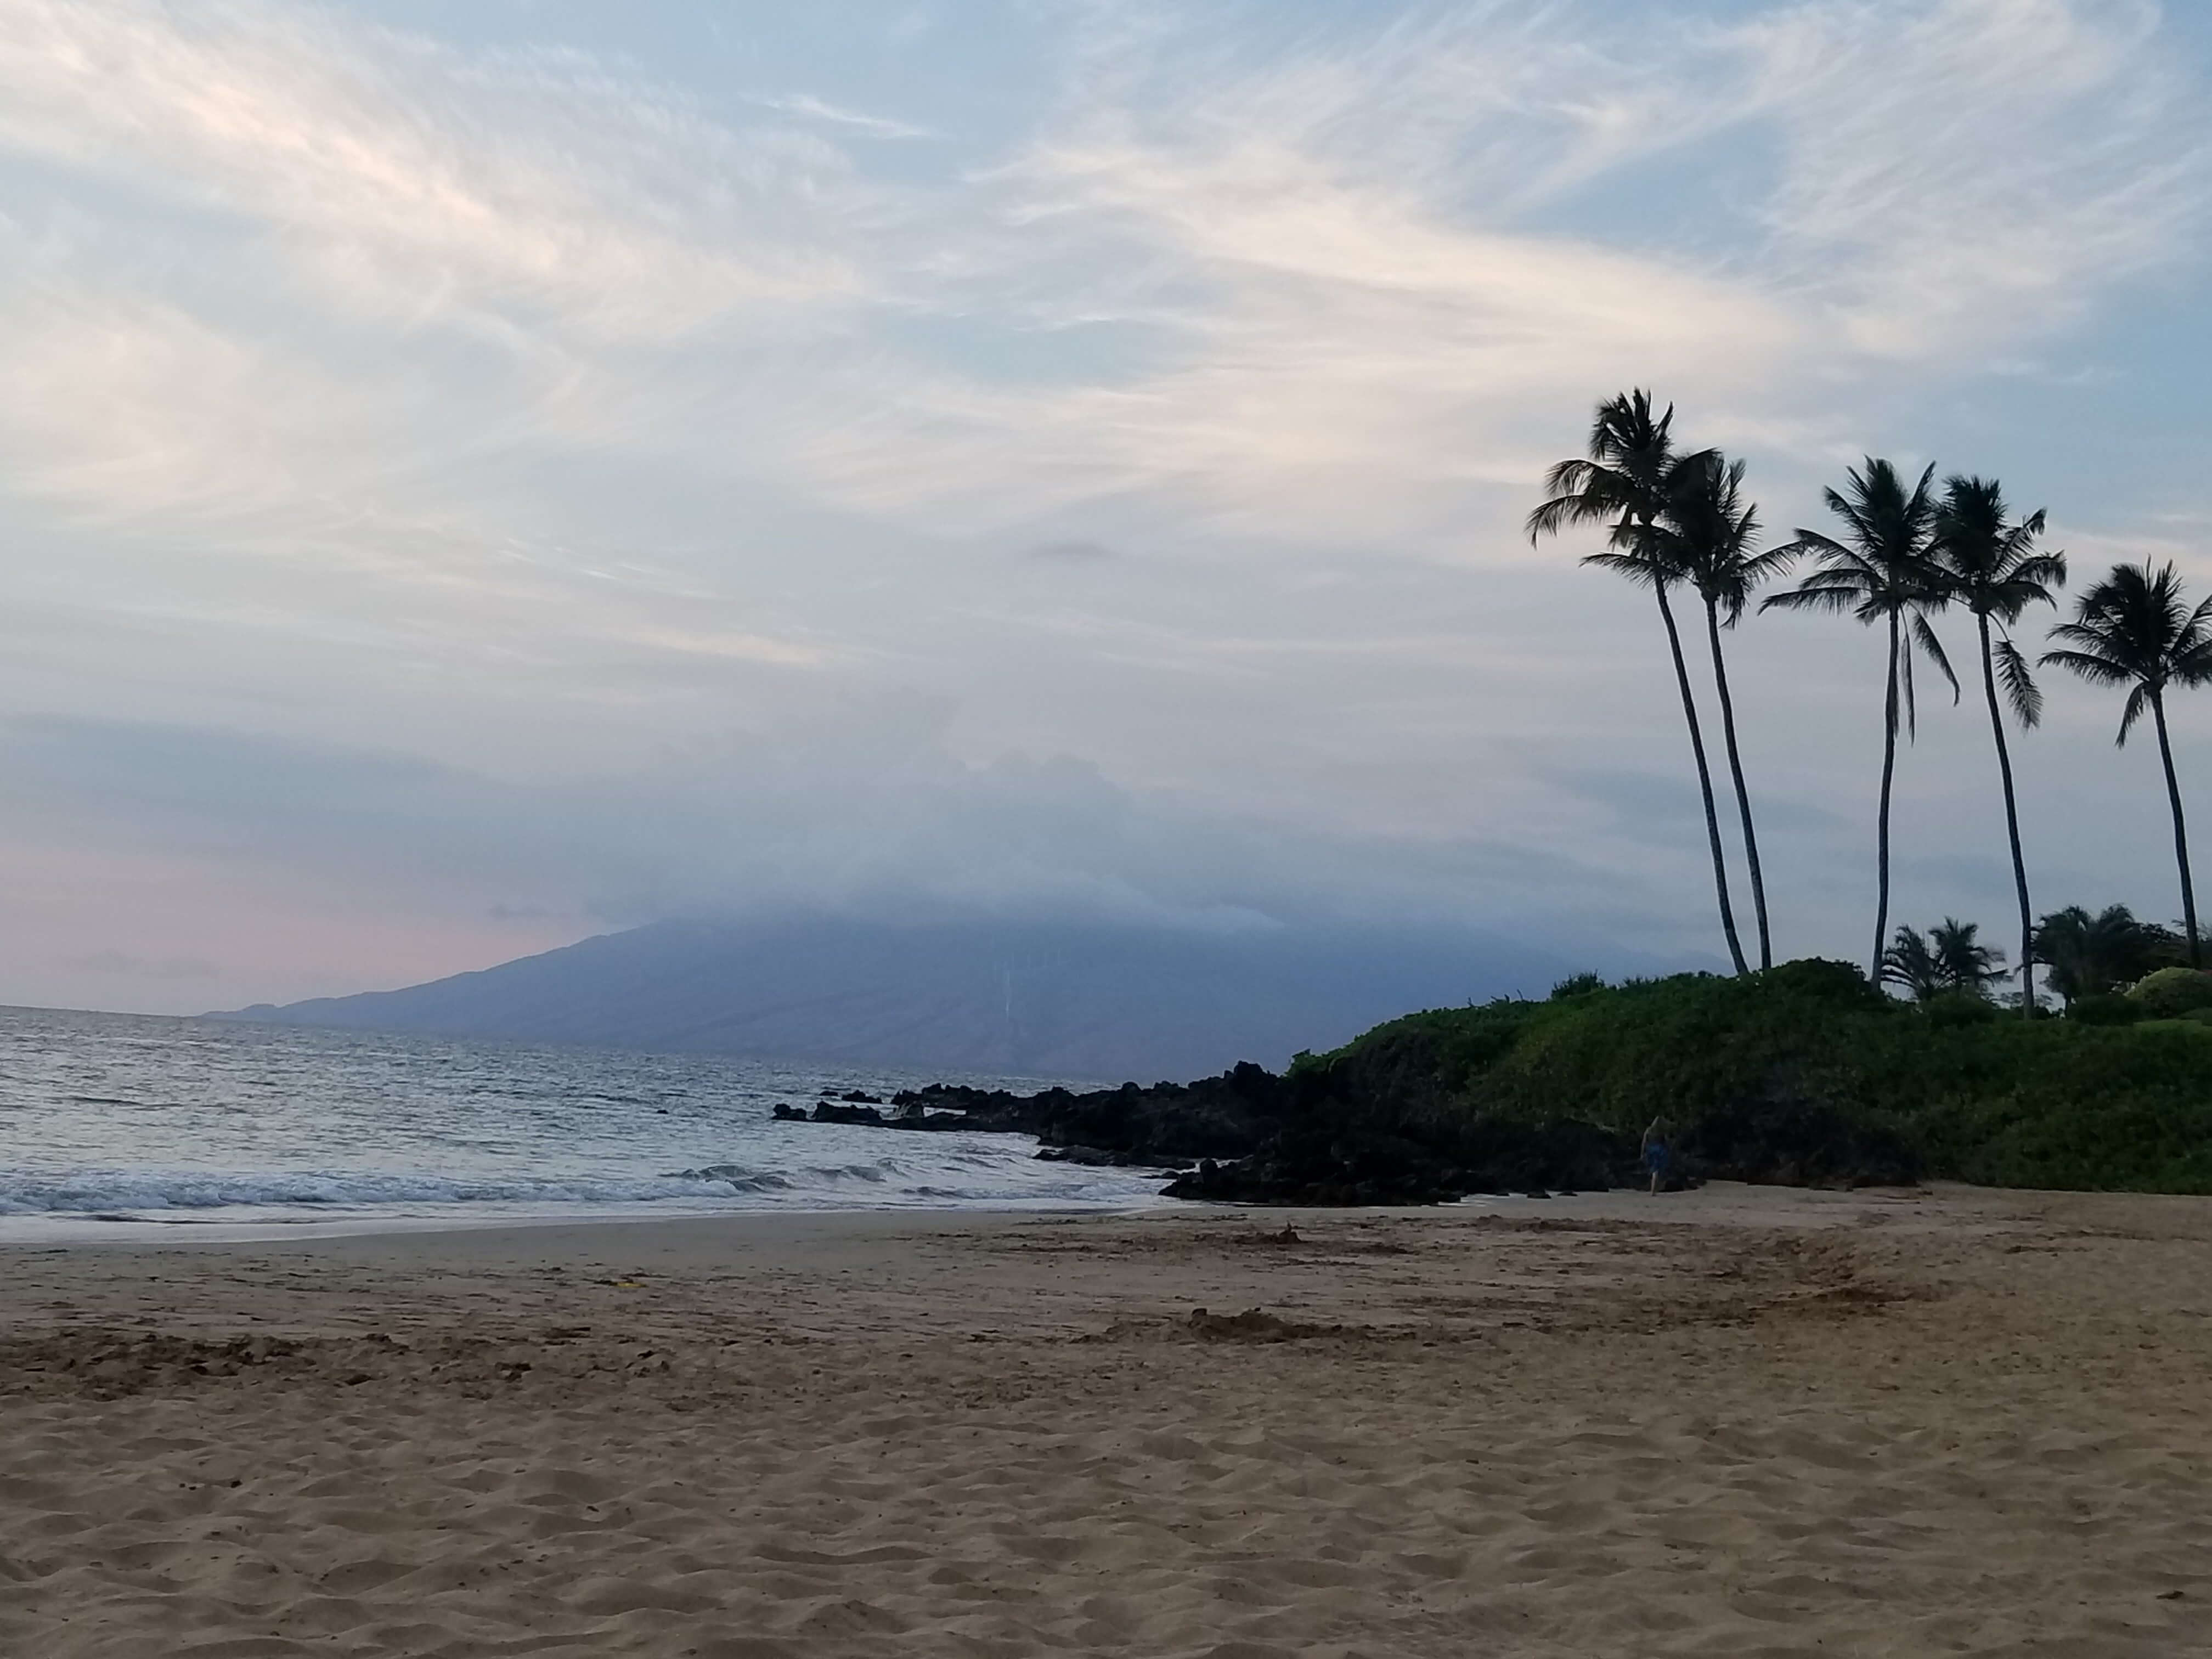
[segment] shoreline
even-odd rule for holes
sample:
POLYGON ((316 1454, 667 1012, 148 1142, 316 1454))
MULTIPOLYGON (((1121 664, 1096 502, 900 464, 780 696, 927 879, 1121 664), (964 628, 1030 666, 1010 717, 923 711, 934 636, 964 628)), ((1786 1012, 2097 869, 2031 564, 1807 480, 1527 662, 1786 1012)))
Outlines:
POLYGON ((1429 1206, 1325 1206, 1233 1203, 1165 1198, 1134 1204, 758 1209, 684 1214, 580 1212, 526 1218, 422 1218, 266 1224, 259 1231, 232 1230, 223 1223, 114 1221, 112 1233, 58 1237, 9 1237, 0 1230, 0 1255, 94 1250, 125 1254, 204 1249, 274 1252, 341 1243, 363 1249, 383 1239, 400 1247, 453 1237, 484 1240, 586 1237, 605 1228, 655 1243, 656 1233, 693 1243, 715 1237, 878 1237, 905 1231, 939 1235, 996 1229, 1025 1220, 1134 1220, 1148 1218, 1247 1216, 1270 1224, 1324 1224, 1337 1218, 1417 1221, 1473 1216, 1690 1224, 1727 1218, 1836 1225, 1870 1206, 1911 1206, 1948 1193, 2068 1196, 1938 1182, 1918 1188, 1839 1189, 1712 1182, 1692 1190, 1653 1196, 1634 1188, 1538 1199, 1522 1194, 1481 1195, 1429 1206))
POLYGON ((0 1252, 35 1250, 282 1247, 349 1239, 614 1227, 622 1228, 809 1221, 880 1217, 887 1221, 937 1218, 1135 1214, 1154 1208, 1155 1204, 943 1206, 858 1206, 842 1208, 767 1208, 677 1213, 580 1210, 534 1217, 392 1217, 255 1223, 123 1218, 0 1216, 0 1252), (85 1230, 70 1234, 9 1236, 9 1222, 85 1230))

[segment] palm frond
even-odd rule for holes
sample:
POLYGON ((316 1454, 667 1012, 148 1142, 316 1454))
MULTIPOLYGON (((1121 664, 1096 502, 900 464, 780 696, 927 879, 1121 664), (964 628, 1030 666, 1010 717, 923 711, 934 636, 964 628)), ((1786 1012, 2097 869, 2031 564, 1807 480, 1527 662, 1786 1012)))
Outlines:
POLYGON ((1672 571, 1663 563, 1635 553, 1605 552, 1583 556, 1579 562, 1582 565, 1602 569, 1622 576, 1640 586, 1659 588, 1672 586, 1676 578, 1672 571))
POLYGON ((1771 609, 1825 611, 1839 614, 1856 611, 1861 597, 1856 591, 1839 587, 1801 586, 1770 595, 1760 602, 1761 611, 1771 609))
POLYGON ((1993 653, 1996 672, 2017 720, 2024 729, 2039 726, 2043 707, 2043 696, 2021 653, 2008 636, 1994 642, 1993 653))
POLYGON ((2151 707, 2153 692, 2147 684, 2137 683, 2131 690, 2124 708, 2116 741, 2116 746, 2124 746, 2130 731, 2146 708, 2151 707))
POLYGON ((1911 620, 1911 632, 1919 647, 1944 676, 1953 690, 1954 705, 1960 700, 1960 685, 1939 640, 1924 615, 1915 614, 1911 620))
MULTIPOLYGON (((2130 668, 2111 659, 2092 646, 2089 649, 2061 649, 2045 651, 2038 659, 2041 665, 2059 665, 2094 684, 2115 685, 2126 683, 2136 678, 2130 668)), ((2096 640, 2096 635, 2085 635, 2085 631, 2063 624, 2051 631, 2051 638, 2071 638, 2087 644, 2096 640)))

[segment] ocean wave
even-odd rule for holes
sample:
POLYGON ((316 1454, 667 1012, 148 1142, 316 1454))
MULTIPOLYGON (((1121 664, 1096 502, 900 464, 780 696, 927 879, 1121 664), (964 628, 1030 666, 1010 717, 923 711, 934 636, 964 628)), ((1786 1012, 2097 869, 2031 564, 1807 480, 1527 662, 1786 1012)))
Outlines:
POLYGON ((63 1216, 122 1219, 185 1212, 301 1212, 308 1215, 424 1210, 599 1210, 612 1207, 700 1210, 1118 1203, 1139 1201, 1148 1189, 1126 1180, 1101 1180, 1097 1172, 1009 1157, 994 1170, 979 1172, 966 1158, 921 1170, 893 1160, 779 1170, 717 1163, 651 1176, 459 1175, 350 1170, 242 1171, 91 1170, 0 1176, 0 1217, 63 1216))
POLYGON ((256 1207, 343 1208, 399 1205, 547 1204, 576 1205, 632 1204, 731 1194, 731 1181, 708 1178, 615 1179, 495 1176, 472 1178, 354 1171, 240 1172, 88 1170, 64 1175, 0 1177, 0 1215, 256 1207))

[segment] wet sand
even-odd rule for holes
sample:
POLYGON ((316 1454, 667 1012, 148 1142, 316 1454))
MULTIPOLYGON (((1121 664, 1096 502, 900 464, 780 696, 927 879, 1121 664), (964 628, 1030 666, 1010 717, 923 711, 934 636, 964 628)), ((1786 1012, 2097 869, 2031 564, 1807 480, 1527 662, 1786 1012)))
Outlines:
POLYGON ((41 1656, 460 1656, 1133 1655, 2160 1655, 2212 1650, 2212 1200, 1973 1192, 1831 1194, 1720 1187, 1658 1200, 1628 1194, 1415 1212, 1160 1212, 1125 1218, 776 1218, 194 1246, 179 1243, 0 1249, 0 1653, 41 1656))

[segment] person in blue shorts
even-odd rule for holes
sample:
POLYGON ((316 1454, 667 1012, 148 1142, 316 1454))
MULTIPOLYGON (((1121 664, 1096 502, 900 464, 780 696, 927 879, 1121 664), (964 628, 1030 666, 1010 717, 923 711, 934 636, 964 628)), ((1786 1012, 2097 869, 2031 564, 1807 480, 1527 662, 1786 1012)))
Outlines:
POLYGON ((1642 1158, 1650 1176, 1650 1192, 1655 1196, 1661 1192, 1665 1182, 1669 1160, 1669 1149, 1666 1137, 1666 1127, 1663 1118, 1656 1116, 1644 1133, 1641 1146, 1642 1158))

